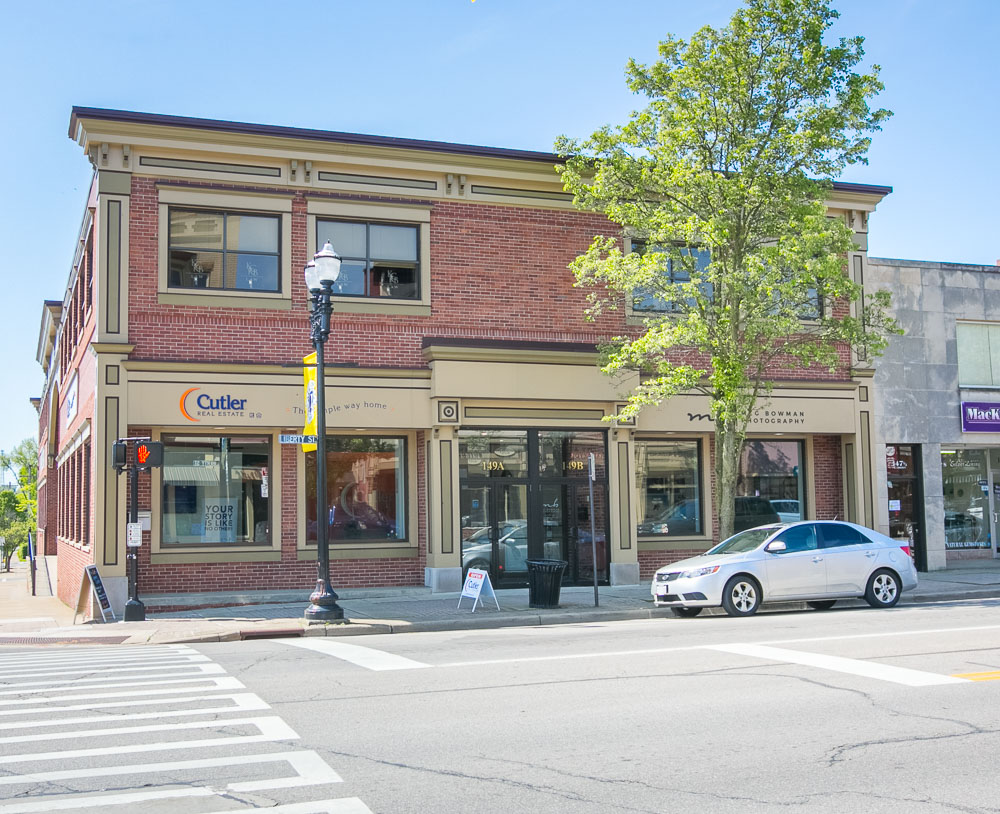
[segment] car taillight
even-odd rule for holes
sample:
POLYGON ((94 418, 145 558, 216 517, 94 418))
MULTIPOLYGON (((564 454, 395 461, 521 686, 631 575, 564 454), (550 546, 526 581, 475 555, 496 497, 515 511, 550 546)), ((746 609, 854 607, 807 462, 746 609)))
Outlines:
POLYGON ((904 546, 900 546, 900 548, 906 556, 911 556, 910 546, 906 545, 902 545, 904 546))

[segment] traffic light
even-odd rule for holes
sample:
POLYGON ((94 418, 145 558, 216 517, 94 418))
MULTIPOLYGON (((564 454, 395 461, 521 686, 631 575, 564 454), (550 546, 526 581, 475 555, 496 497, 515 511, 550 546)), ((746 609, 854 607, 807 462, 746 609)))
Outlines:
POLYGON ((163 460, 163 446, 161 442, 142 441, 138 443, 136 447, 136 462, 139 468, 145 469, 162 466, 163 460))
POLYGON ((127 443, 124 441, 115 441, 112 445, 112 465, 114 469, 120 473, 124 469, 127 464, 127 443))

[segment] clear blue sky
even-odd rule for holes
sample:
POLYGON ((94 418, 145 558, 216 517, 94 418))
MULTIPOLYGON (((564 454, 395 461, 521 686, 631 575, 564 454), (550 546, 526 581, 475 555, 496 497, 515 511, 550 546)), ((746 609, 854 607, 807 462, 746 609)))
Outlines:
MULTIPOLYGON (((2 239, 6 292, 2 299, 6 376, 0 396, 0 449, 6 450, 38 429, 28 398, 41 393, 43 381, 35 356, 43 300, 63 298, 91 174, 89 162, 66 134, 71 106, 80 105, 549 151, 557 134, 585 136, 602 124, 622 122, 638 104, 623 84, 626 59, 654 60, 658 41, 669 32, 684 38, 703 24, 724 25, 738 0, 557 0, 291 0, 281 3, 252 0, 106 0, 97 4, 51 0, 37 3, 5 3, 0 14, 0 142, 4 161, 2 239)), ((882 65, 886 89, 879 102, 896 114, 874 141, 869 165, 850 168, 842 180, 892 185, 895 190, 872 217, 871 255, 988 264, 1000 258, 997 197, 1000 90, 995 55, 1000 33, 1000 5, 994 0, 834 0, 841 13, 836 34, 865 36, 868 59, 882 65)))

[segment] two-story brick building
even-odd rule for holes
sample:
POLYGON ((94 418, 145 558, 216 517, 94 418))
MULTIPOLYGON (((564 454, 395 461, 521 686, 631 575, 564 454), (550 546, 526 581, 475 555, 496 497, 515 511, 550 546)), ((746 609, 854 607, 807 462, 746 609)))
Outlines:
MULTIPOLYGON (((601 216, 574 210, 547 153, 74 107, 69 130, 96 170, 65 298, 45 305, 37 355, 47 375, 40 406, 40 540, 59 557, 60 597, 75 602, 84 563, 97 563, 117 607, 125 599, 125 481, 109 465, 110 444, 118 437, 147 435, 165 443, 165 464, 140 482, 142 588, 145 593, 312 589, 315 572, 315 454, 279 441, 282 434, 302 433, 302 357, 310 351, 307 294, 301 269, 326 239, 345 260, 336 286, 326 381, 331 558, 335 588, 404 585, 458 590, 464 566, 486 564, 499 586, 524 584, 527 557, 565 558, 568 582, 588 582, 594 569, 586 461, 595 452, 598 476, 594 511, 599 578, 613 584, 635 583, 665 562, 705 550, 712 543, 712 425, 704 398, 683 395, 629 423, 612 421, 630 384, 600 374, 595 345, 607 337, 637 328, 642 312, 631 307, 589 324, 567 265, 596 235, 616 228, 601 216)), ((752 426, 741 482, 743 522, 794 517, 847 517, 873 525, 872 372, 846 363, 836 374, 776 370, 779 386, 752 426)), ((847 268, 864 279, 868 217, 889 188, 837 183, 828 206, 858 233, 847 268)))

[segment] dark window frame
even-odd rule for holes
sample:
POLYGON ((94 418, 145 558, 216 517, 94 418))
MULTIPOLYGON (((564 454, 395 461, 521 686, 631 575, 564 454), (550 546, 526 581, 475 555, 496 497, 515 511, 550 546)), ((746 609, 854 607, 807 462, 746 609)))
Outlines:
POLYGON ((184 205, 168 205, 167 210, 166 228, 167 258, 167 288, 189 292, 210 291, 243 294, 282 294, 282 260, 284 249, 282 242, 282 213, 264 212, 252 210, 210 208, 184 205), (276 287, 272 289, 266 288, 254 289, 235 286, 204 287, 171 283, 171 258, 174 251, 191 254, 202 252, 222 255, 222 279, 225 284, 225 272, 227 255, 250 255, 264 257, 274 257, 276 261, 276 287), (223 220, 223 228, 220 248, 187 246, 175 247, 172 242, 171 226, 172 216, 175 212, 221 216, 223 220), (277 252, 264 252, 227 248, 228 220, 229 216, 264 218, 276 222, 277 252))
MULTIPOLYGON (((164 469, 160 468, 159 484, 160 505, 159 518, 159 551, 197 551, 209 549, 242 550, 247 548, 268 549, 273 546, 275 530, 275 504, 271 488, 266 499, 268 509, 266 541, 238 541, 233 543, 217 542, 167 542, 164 530, 164 522, 166 501, 165 490, 167 486, 164 469)), ((177 444, 177 438, 193 438, 204 439, 205 443, 214 441, 217 449, 222 448, 219 442, 222 437, 232 439, 253 439, 263 442, 267 448, 267 461, 266 468, 270 479, 273 484, 273 464, 275 459, 274 438, 268 433, 247 433, 209 434, 185 432, 174 432, 161 435, 159 440, 163 443, 165 449, 172 444, 177 444)), ((190 446, 183 443, 179 446, 190 446)))
MULTIPOLYGON (((639 444, 653 443, 672 444, 694 444, 696 452, 696 468, 694 485, 695 491, 695 499, 698 504, 698 513, 697 524, 701 530, 691 534, 681 534, 671 535, 669 531, 665 534, 640 531, 644 523, 636 518, 636 534, 638 539, 668 539, 672 536, 676 538, 704 538, 711 535, 711 525, 710 518, 705 515, 711 506, 706 506, 705 492, 703 488, 705 472, 705 453, 702 439, 695 437, 684 438, 646 437, 634 438, 636 455, 638 455, 639 444)), ((636 488, 637 494, 639 489, 638 472, 636 472, 636 488)), ((633 463, 637 469, 638 460, 633 463)))
MULTIPOLYGON (((397 485, 397 489, 402 489, 404 521, 396 520, 396 536, 384 539, 373 538, 337 539, 328 536, 328 543, 331 547, 356 546, 410 544, 410 523, 412 509, 410 495, 409 453, 407 436, 387 433, 351 433, 327 432, 326 440, 362 438, 399 441, 398 453, 399 463, 398 467, 402 483, 397 485), (402 528, 403 534, 399 533, 402 528)), ((305 531, 304 540, 306 548, 315 549, 317 545, 317 539, 310 539, 309 526, 310 520, 315 520, 315 503, 310 513, 308 491, 303 493, 302 507, 305 517, 305 531)), ((305 454, 303 462, 303 474, 307 482, 315 488, 315 456, 319 449, 314 452, 305 454), (308 463, 313 460, 311 473, 308 463)), ((327 461, 327 489, 330 484, 330 467, 327 461)))
POLYGON ((365 226, 365 257, 358 257, 345 254, 334 244, 334 249, 341 257, 344 262, 359 263, 363 264, 364 285, 365 292, 361 294, 335 292, 334 297, 368 301, 421 302, 421 224, 416 222, 402 222, 374 219, 359 219, 340 217, 316 217, 316 246, 320 247, 319 232, 322 223, 340 223, 365 226), (403 227, 413 229, 415 236, 415 259, 412 263, 414 280, 412 296, 388 296, 371 293, 373 263, 391 264, 406 268, 411 266, 410 261, 390 260, 380 260, 371 256, 371 226, 403 227))

